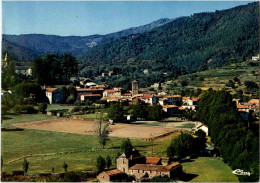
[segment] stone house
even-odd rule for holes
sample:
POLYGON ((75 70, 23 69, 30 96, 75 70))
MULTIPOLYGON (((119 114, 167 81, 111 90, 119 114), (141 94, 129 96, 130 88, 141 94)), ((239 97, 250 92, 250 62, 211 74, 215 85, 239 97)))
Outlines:
POLYGON ((104 90, 103 88, 78 88, 77 90, 76 88, 77 94, 77 99, 81 99, 81 96, 85 94, 100 94, 101 97, 104 90))
POLYGON ((168 113, 169 114, 175 114, 179 113, 179 107, 175 105, 165 105, 163 106, 162 107, 164 112, 168 113))
MULTIPOLYGON (((123 153, 122 155, 118 157, 117 162, 117 169, 113 169, 114 174, 112 176, 112 174, 108 176, 105 172, 100 173, 97 177, 99 181, 107 182, 111 181, 110 177, 115 176, 122 173, 133 176, 137 180, 141 179, 144 175, 148 175, 148 178, 151 178, 155 176, 162 176, 166 175, 172 178, 182 173, 182 166, 179 162, 174 162, 168 163, 170 159, 166 158, 150 157, 144 157, 140 155, 139 151, 133 149, 133 151, 129 153, 123 153)), ((121 181, 123 180, 122 178, 121 181)))
POLYGON ((121 171, 117 169, 111 169, 113 170, 104 171, 97 176, 97 178, 99 181, 100 182, 115 182, 125 180, 127 178, 127 174, 126 174, 121 171))
POLYGON ((88 101, 95 101, 101 99, 101 95, 99 94, 82 94, 80 97, 81 102, 88 101))
POLYGON ((115 90, 105 90, 103 93, 103 97, 121 97, 121 91, 115 90))
POLYGON ((15 66, 15 73, 17 74, 21 74, 27 76, 31 76, 32 75, 32 71, 31 67, 27 66, 15 66))
POLYGON ((48 102, 48 103, 53 104, 62 104, 63 102, 63 93, 60 89, 56 88, 46 88, 45 91, 48 102))
POLYGON ((141 98, 141 100, 148 104, 156 104, 158 100, 158 98, 156 96, 152 95, 143 95, 141 98))
POLYGON ((165 96, 164 98, 167 104, 170 105, 181 105, 182 99, 183 98, 179 95, 172 95, 170 96, 165 96))

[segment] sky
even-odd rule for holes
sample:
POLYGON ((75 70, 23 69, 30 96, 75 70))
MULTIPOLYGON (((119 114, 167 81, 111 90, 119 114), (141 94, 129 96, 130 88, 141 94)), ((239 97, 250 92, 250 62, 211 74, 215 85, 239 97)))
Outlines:
POLYGON ((10 1, 2 1, 2 32, 5 34, 15 34, 15 35, 36 33, 39 34, 48 34, 66 36, 74 35, 77 36, 84 36, 96 34, 106 34, 133 27, 144 25, 161 18, 176 18, 182 16, 189 16, 195 13, 204 12, 210 12, 218 10, 228 9, 240 5, 247 4, 251 1, 177 1, 171 2, 167 1, 163 2, 145 1, 130 1, 126 2, 118 1, 104 1, 102 2, 98 1, 94 2, 86 1, 51 1, 26 1, 22 2, 10 1))

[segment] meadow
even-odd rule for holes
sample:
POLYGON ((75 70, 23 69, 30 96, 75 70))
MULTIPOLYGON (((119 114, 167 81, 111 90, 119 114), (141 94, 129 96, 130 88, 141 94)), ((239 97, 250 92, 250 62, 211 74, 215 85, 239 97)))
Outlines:
MULTIPOLYGON (((75 171, 96 170, 96 158, 100 155, 104 157, 108 155, 112 157, 112 168, 115 168, 115 158, 118 152, 120 152, 120 145, 124 138, 110 137, 104 149, 99 145, 98 138, 95 136, 75 134, 59 132, 47 131, 29 129, 25 129, 22 131, 1 131, 1 154, 3 162, 3 171, 9 173, 15 170, 22 170, 22 163, 25 157, 30 162, 28 173, 51 173, 52 168, 54 168, 54 172, 64 172, 62 167, 64 160, 68 165, 68 171, 75 171)), ((199 182, 200 181, 231 181, 236 182, 237 180, 236 176, 232 174, 230 168, 220 160, 213 161, 208 159, 197 158, 192 162, 183 162, 183 168, 188 173, 197 175, 191 181, 199 182), (227 177, 227 179, 221 178, 221 174, 227 177), (213 176, 208 176, 209 174, 213 176)), ((146 141, 135 139, 131 139, 133 146, 144 156, 155 156, 162 157, 167 155, 165 151, 170 142, 178 133, 175 133, 168 136, 151 141, 146 141)), ((43 120, 48 119, 56 119, 56 117, 39 114, 26 114, 16 115, 10 114, 4 117, 1 127, 10 128, 13 123, 43 120)))

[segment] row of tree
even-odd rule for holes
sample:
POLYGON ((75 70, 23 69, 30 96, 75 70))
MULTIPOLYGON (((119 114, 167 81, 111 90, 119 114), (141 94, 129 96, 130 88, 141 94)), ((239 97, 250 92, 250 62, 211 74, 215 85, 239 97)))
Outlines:
MULTIPOLYGON (((157 104, 155 104, 151 106, 148 105, 142 101, 138 101, 138 102, 130 107, 131 113, 135 119, 140 118, 146 120, 160 120, 164 117, 164 113, 161 106, 157 104)), ((118 103, 111 103, 109 108, 108 111, 108 118, 113 120, 116 122, 118 122, 124 120, 124 115, 128 112, 124 110, 124 106, 120 103, 116 102, 118 103)))
POLYGON ((209 134, 213 142, 218 146, 224 161, 225 162, 230 165, 232 169, 241 169, 246 172, 250 172, 252 176, 239 176, 239 180, 244 182, 255 181, 259 181, 259 155, 259 141, 258 136, 259 132, 254 130, 254 128, 260 128, 254 126, 250 128, 247 123, 243 122, 240 117, 237 111, 235 103, 232 102, 232 97, 230 93, 222 90, 223 91, 208 91, 204 93, 201 97, 198 105, 198 109, 197 113, 199 120, 208 125, 209 129, 209 134))

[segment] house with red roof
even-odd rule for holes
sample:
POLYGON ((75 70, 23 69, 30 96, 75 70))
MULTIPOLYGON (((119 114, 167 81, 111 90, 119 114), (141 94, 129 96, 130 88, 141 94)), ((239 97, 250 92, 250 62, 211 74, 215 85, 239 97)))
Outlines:
POLYGON ((124 153, 120 155, 116 161, 117 161, 117 168, 112 170, 101 172, 97 177, 97 179, 101 182, 111 182, 112 179, 123 182, 125 180, 123 174, 127 176, 127 175, 131 175, 132 176, 137 180, 139 180, 146 175, 147 176, 149 177, 146 178, 151 178, 155 176, 164 176, 166 175, 171 178, 178 177, 182 172, 182 165, 178 162, 169 162, 169 158, 149 157, 143 157, 139 152, 139 151, 133 149, 131 152, 124 153))
POLYGON ((60 89, 56 88, 46 88, 45 91, 47 102, 47 103, 54 104, 62 104, 63 102, 63 93, 60 89))

